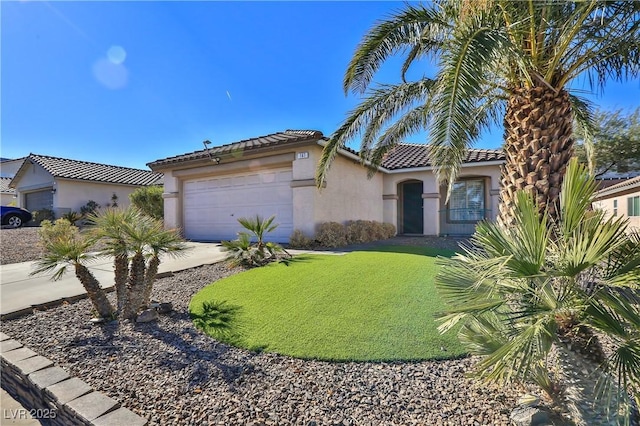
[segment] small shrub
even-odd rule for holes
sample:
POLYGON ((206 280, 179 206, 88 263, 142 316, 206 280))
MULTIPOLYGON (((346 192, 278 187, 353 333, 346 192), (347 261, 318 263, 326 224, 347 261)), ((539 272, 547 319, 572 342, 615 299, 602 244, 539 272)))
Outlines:
POLYGON ((349 244, 360 244, 372 241, 370 233, 371 226, 369 221, 359 220, 347 222, 345 226, 347 242, 349 244))
POLYGON ((317 242, 324 247, 339 247, 347 245, 347 233, 344 225, 336 222, 326 222, 320 224, 315 237, 317 242))
POLYGON ((50 245, 61 239, 79 238, 78 228, 74 226, 71 222, 64 218, 60 218, 53 222, 50 220, 43 220, 40 225, 42 225, 38 231, 41 240, 40 243, 43 247, 50 245))
POLYGON ((164 215, 164 201, 162 196, 163 192, 163 187, 159 186, 145 186, 137 189, 129 195, 130 203, 139 209, 145 214, 157 219, 163 219, 164 215))
POLYGON ((300 229, 294 230, 289 239, 289 245, 291 248, 304 249, 311 249, 314 245, 314 240, 305 235, 300 229))
POLYGON ((252 234, 241 232, 238 233, 238 239, 231 241, 222 241, 223 250, 228 252, 226 260, 233 265, 241 265, 249 267, 254 267, 261 266, 278 259, 278 254, 283 253, 289 255, 283 247, 276 243, 265 241, 265 235, 277 228, 278 224, 273 224, 275 216, 265 219, 256 214, 256 218, 241 218, 237 221, 252 234), (255 244, 251 242, 252 235, 257 240, 255 244))
POLYGON ((55 218, 54 212, 50 209, 45 208, 32 212, 33 218, 33 222, 37 225, 41 224, 44 221, 53 221, 55 218))
POLYGON ((83 217, 80 213, 73 211, 61 215, 63 216, 60 217, 68 221, 69 223, 74 224, 78 221, 82 219, 83 219, 83 217))
POLYGON ((392 237, 396 235, 396 228, 393 224, 387 223, 382 223, 382 226, 384 234, 384 239, 392 238, 392 237))
POLYGON ((85 205, 80 208, 80 212, 82 216, 86 217, 91 215, 95 215, 100 207, 100 205, 96 202, 92 200, 89 200, 85 205))

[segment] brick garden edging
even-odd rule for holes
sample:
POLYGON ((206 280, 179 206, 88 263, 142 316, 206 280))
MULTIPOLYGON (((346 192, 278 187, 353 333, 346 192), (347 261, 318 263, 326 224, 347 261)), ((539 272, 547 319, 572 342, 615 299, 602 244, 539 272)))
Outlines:
POLYGON ((52 361, 36 353, 0 331, 0 360, 2 388, 27 409, 36 418, 46 424, 66 426, 71 425, 118 426, 122 425, 135 426, 143 426, 147 424, 147 420, 121 406, 119 402, 97 391, 78 378, 73 378, 63 369, 53 365, 52 361))

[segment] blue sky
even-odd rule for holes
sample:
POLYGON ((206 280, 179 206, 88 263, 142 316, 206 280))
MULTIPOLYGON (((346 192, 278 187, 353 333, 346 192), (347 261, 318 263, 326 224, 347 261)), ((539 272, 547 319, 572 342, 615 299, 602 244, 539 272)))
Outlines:
MULTIPOLYGON (((317 129, 329 136, 359 99, 343 94, 341 83, 344 71, 359 40, 375 21, 402 7, 401 2, 64 2, 0 2, 1 23, 1 153, 2 158, 15 158, 34 153, 141 168, 151 161, 201 149, 205 138, 218 145, 288 129, 317 129)), ((590 96, 602 109, 633 109, 640 104, 640 80, 608 85, 603 96, 590 96)), ((393 82, 398 80, 398 60, 382 68, 376 82, 393 82)), ((500 129, 484 136, 478 147, 498 147, 501 143, 500 129)), ((424 142, 424 135, 417 135, 408 142, 424 142)), ((430 72, 417 68, 416 73, 430 72)))

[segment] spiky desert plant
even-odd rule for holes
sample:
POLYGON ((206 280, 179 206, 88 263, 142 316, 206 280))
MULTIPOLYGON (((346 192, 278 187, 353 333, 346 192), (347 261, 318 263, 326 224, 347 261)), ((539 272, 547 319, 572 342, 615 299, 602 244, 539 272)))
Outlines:
POLYGON ((275 259, 278 253, 284 253, 288 254, 284 248, 277 243, 265 241, 265 235, 277 228, 279 224, 274 224, 275 216, 264 219, 258 214, 253 218, 241 218, 237 221, 249 232, 238 232, 238 239, 231 241, 222 241, 223 250, 228 252, 227 261, 234 265, 257 266, 263 265, 271 260, 275 259))
POLYGON ((473 247, 451 259, 444 259, 436 281, 437 288, 452 308, 442 319, 442 332, 462 322, 459 336, 473 354, 483 356, 474 371, 482 378, 499 382, 534 381, 567 409, 576 424, 615 424, 629 419, 630 408, 640 393, 640 305, 625 293, 637 293, 640 283, 640 246, 638 237, 626 235, 626 221, 618 217, 605 218, 604 212, 589 210, 597 184, 574 158, 568 167, 559 202, 559 221, 549 222, 545 214, 541 218, 531 193, 517 192, 513 226, 505 228, 493 223, 480 223, 472 239, 473 247), (609 342, 610 352, 604 351, 600 339, 603 335, 609 342))
POLYGON ((43 257, 37 261, 31 275, 43 273, 50 273, 53 280, 59 280, 67 271, 69 266, 73 267, 76 276, 83 286, 98 315, 102 318, 112 318, 115 312, 104 291, 95 277, 86 265, 96 257, 87 252, 93 241, 79 233, 78 228, 72 225, 65 219, 59 219, 53 224, 49 221, 43 221, 39 232, 44 253, 43 257))

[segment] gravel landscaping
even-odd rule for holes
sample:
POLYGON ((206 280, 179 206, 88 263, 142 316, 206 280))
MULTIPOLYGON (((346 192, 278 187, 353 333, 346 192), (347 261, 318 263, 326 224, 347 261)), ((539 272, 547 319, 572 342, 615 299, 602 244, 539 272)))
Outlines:
MULTIPOLYGON (((91 305, 85 300, 2 323, 2 331, 24 344, 148 420, 152 425, 271 424, 322 425, 326 424, 403 425, 418 424, 441 425, 508 425, 510 411, 522 391, 512 387, 502 389, 477 383, 464 377, 473 362, 471 358, 449 361, 409 363, 334 363, 300 360, 268 353, 253 353, 217 342, 194 328, 188 314, 188 303, 193 294, 209 283, 239 271, 217 264, 192 269, 158 280, 154 289, 154 299, 173 302, 174 311, 154 323, 93 326, 89 324, 91 305)), ((21 258, 5 252, 9 236, 32 236, 33 227, 17 230, 1 230, 3 260, 21 258)), ((29 244, 11 238, 11 248, 18 246, 28 251, 29 244)))

